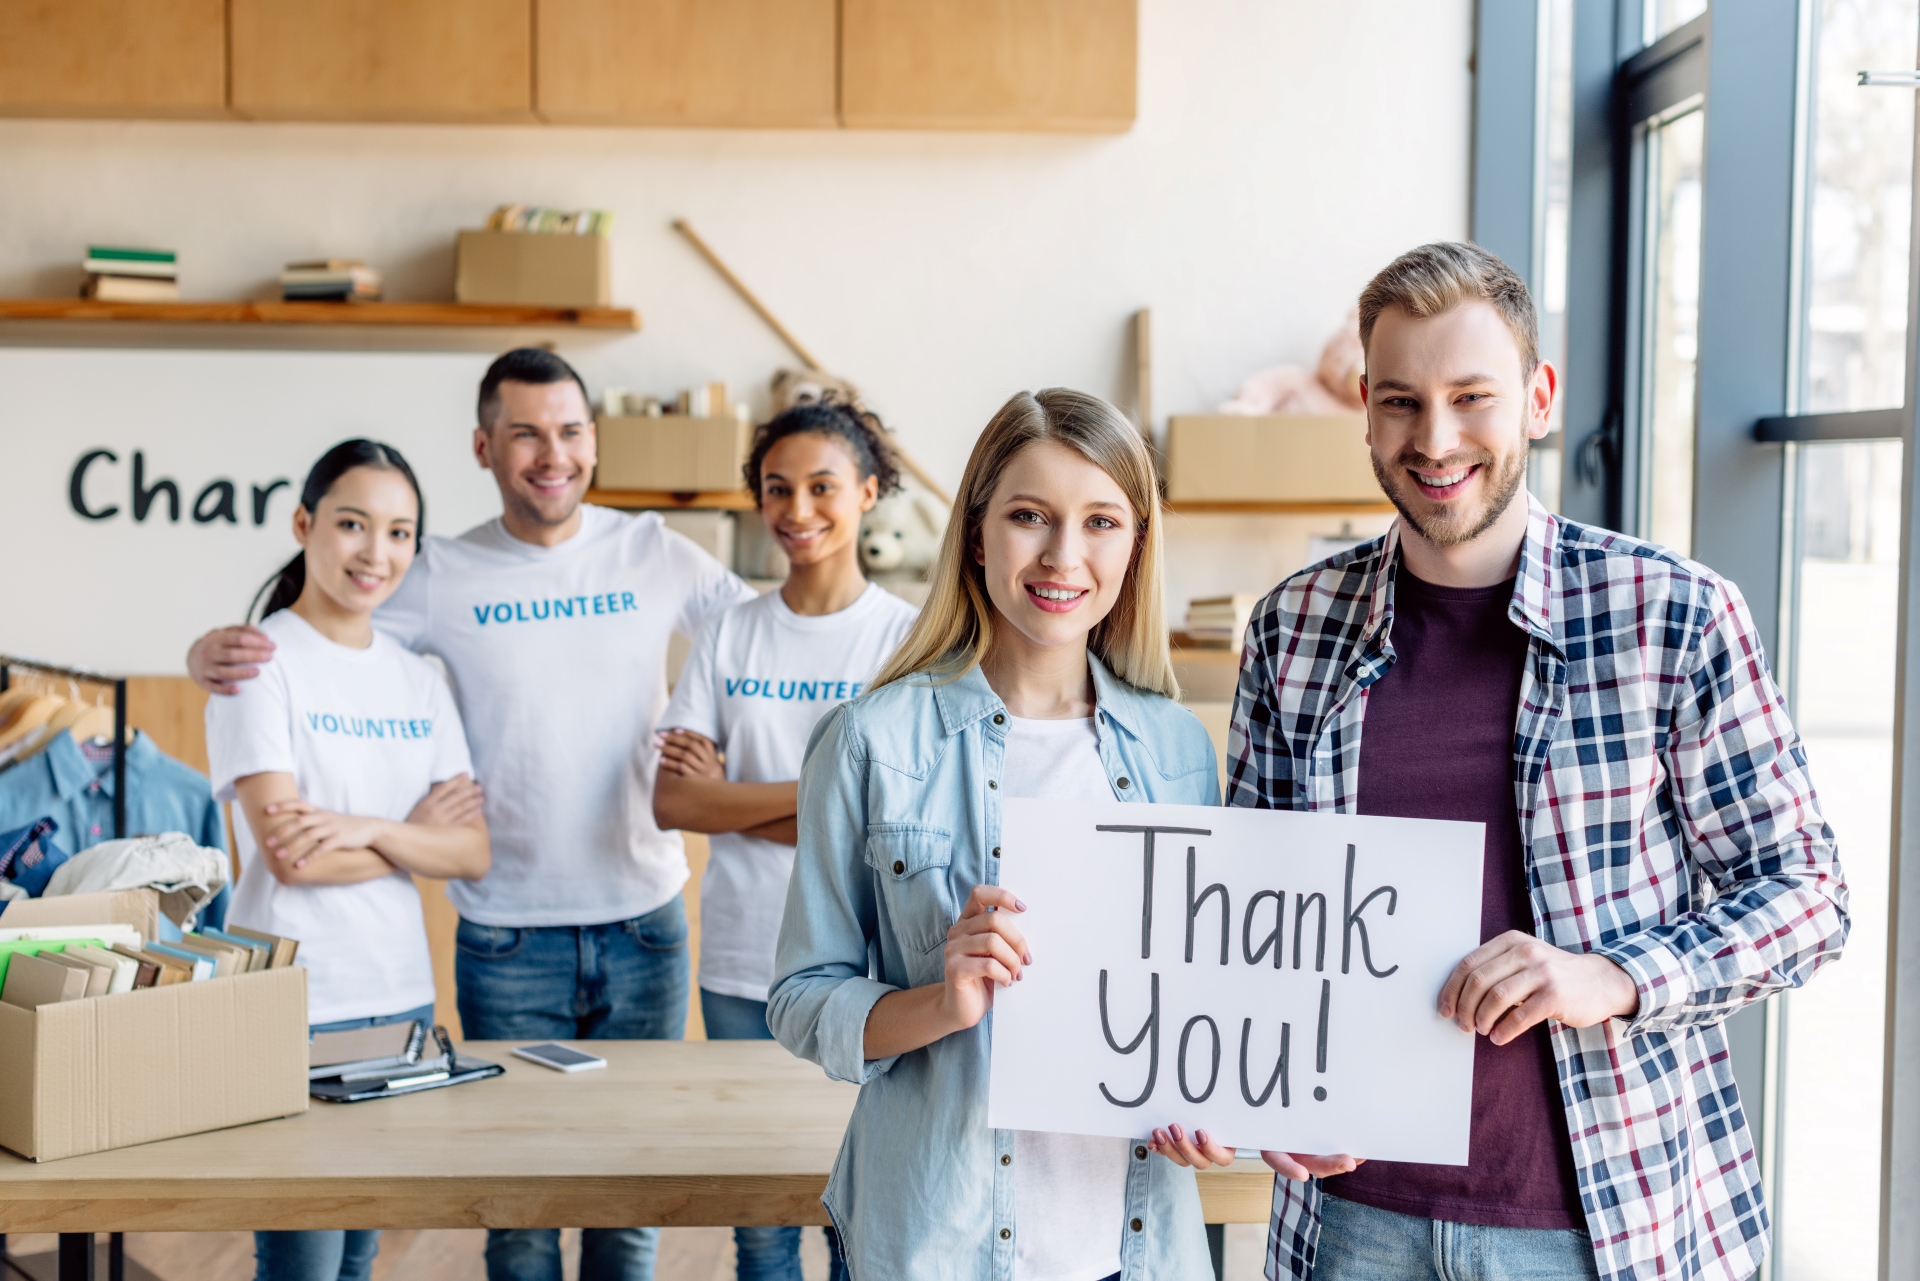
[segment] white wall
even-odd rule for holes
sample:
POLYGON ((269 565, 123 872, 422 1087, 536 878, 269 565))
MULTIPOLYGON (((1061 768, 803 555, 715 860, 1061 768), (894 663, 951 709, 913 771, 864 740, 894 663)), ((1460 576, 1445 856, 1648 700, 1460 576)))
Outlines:
MULTIPOLYGON (((642 334, 570 349, 591 384, 663 393, 713 376, 759 391, 786 351, 666 225, 676 215, 691 219, 825 363, 860 383, 903 440, 937 474, 955 480, 975 432, 1010 391, 1063 384, 1121 396, 1125 322, 1143 304, 1155 313, 1156 408, 1162 414, 1211 408, 1247 374, 1282 359, 1310 361, 1363 282, 1395 252, 1466 231, 1470 0, 1142 0, 1140 118, 1126 136, 548 129, 0 120, 0 297, 70 294, 88 241, 178 248, 188 297, 263 296, 291 257, 362 256, 386 271, 390 298, 450 297, 452 232, 509 200, 615 210, 615 297, 643 313, 642 334)), ((178 671, 185 641, 203 626, 236 616, 252 586, 290 550, 283 503, 264 526, 90 523, 67 507, 71 463, 84 449, 133 449, 179 480, 299 478, 320 448, 349 432, 391 439, 418 462, 444 532, 492 512, 485 481, 463 461, 479 355, 0 350, 0 455, 8 526, 16 532, 0 562, 0 649, 131 671, 178 671)), ((1215 532, 1177 539, 1170 570, 1175 608, 1188 596, 1259 588, 1334 521, 1276 524, 1252 557, 1215 532)))

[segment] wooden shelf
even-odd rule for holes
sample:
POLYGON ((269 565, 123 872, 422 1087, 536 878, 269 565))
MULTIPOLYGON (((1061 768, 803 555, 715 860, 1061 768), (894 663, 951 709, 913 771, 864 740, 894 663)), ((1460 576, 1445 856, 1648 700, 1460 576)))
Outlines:
POLYGON ((1320 515, 1354 515, 1394 514, 1395 509, 1391 503, 1385 500, 1363 502, 1213 499, 1168 502, 1167 511, 1179 515, 1217 514, 1320 515))
POLYGON ((638 331, 642 325, 636 312, 627 308, 557 308, 509 305, 389 302, 348 303, 257 301, 132 303, 74 299, 0 299, 0 320, 39 321, 134 322, 173 324, 236 324, 452 328, 584 328, 638 331))
POLYGON ((746 491, 728 492, 685 492, 613 490, 593 488, 588 491, 586 501, 598 505, 627 510, 657 509, 753 511, 755 507, 751 493, 746 491))

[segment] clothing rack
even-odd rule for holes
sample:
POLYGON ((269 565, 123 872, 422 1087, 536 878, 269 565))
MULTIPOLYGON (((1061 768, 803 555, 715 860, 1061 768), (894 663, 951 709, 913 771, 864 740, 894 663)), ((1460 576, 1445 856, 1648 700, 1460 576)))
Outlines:
MULTIPOLYGON (((127 808, 126 787, 127 679, 13 656, 0 655, 0 694, 10 688, 13 668, 20 668, 73 681, 112 686, 114 691, 113 772, 113 830, 116 840, 125 837, 127 808)), ((95 1274, 95 1243, 93 1233, 59 1233, 56 1266, 61 1277, 78 1276, 92 1278, 95 1274)), ((109 1234, 106 1262, 107 1281, 123 1281, 125 1274, 124 1234, 116 1232, 109 1234)), ((30 1275, 8 1254, 5 1235, 0 1233, 0 1281, 5 1281, 11 1272, 30 1279, 30 1275)))
POLYGON ((114 719, 112 767, 114 784, 113 801, 113 833, 116 840, 125 837, 127 807, 126 786, 127 679, 11 656, 0 655, 0 694, 10 687, 12 669, 17 667, 74 681, 100 685, 111 685, 114 691, 114 719))

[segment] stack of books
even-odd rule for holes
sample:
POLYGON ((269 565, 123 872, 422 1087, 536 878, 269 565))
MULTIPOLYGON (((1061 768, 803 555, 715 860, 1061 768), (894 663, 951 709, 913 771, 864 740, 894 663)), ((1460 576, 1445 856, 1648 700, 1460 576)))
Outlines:
POLYGON ((496 231, 583 235, 608 235, 614 218, 610 211, 589 209, 567 210, 518 204, 501 205, 490 214, 485 225, 486 229, 496 231))
POLYGON ((179 300, 176 252, 172 251, 95 245, 88 248, 84 269, 88 273, 81 297, 97 300, 120 302, 166 302, 179 300))
POLYGON ((341 302, 378 300, 381 296, 381 277, 379 272, 358 260, 326 259, 289 262, 281 274, 282 298, 287 301, 328 301, 341 302))
POLYGON ((1193 641, 1204 644, 1223 644, 1238 649, 1258 598, 1250 593, 1190 600, 1186 633, 1193 641))

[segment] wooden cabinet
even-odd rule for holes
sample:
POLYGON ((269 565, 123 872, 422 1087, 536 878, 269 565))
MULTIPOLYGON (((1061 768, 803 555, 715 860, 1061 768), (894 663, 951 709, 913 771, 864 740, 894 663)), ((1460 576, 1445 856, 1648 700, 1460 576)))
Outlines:
POLYGON ((226 0, 0 0, 0 115, 149 117, 206 117, 226 114, 226 0))
POLYGON ((526 121, 532 119, 532 0, 230 0, 232 107, 238 115, 260 118, 324 120, 526 121))
POLYGON ((836 123, 836 0, 537 0, 536 108, 541 118, 555 123, 689 126, 834 127, 836 123))
POLYGON ((847 127, 1091 131, 1124 131, 1132 126, 1136 107, 1137 0, 842 0, 841 117, 847 127))

